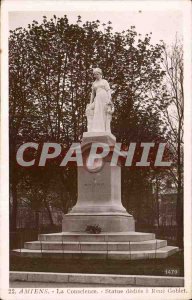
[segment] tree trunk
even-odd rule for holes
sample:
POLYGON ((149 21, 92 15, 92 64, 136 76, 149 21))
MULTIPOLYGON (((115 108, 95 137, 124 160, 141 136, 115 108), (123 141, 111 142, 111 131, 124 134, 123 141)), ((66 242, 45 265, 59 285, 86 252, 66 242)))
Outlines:
POLYGON ((44 200, 45 206, 47 210, 50 222, 51 226, 54 226, 54 224, 52 216, 51 211, 49 207, 49 205, 46 200, 44 200))
POLYGON ((177 194, 177 201, 176 212, 177 228, 177 244, 182 250, 183 248, 183 203, 182 198, 183 198, 181 194, 181 189, 182 188, 178 187, 177 194))
POLYGON ((181 151, 180 134, 178 140, 177 156, 178 160, 177 161, 177 171, 178 177, 177 196, 176 213, 177 229, 177 244, 182 250, 183 246, 183 202, 182 187, 181 168, 181 151))
POLYGON ((12 193, 12 204, 11 219, 10 224, 11 222, 11 231, 16 231, 17 229, 17 210, 18 206, 17 195, 17 184, 15 180, 13 180, 12 185, 11 191, 12 193))
POLYGON ((39 211, 35 211, 35 226, 38 231, 39 229, 39 211))
POLYGON ((160 224, 159 223, 159 184, 157 176, 156 178, 156 212, 157 218, 156 216, 157 220, 157 225, 159 229, 160 224))

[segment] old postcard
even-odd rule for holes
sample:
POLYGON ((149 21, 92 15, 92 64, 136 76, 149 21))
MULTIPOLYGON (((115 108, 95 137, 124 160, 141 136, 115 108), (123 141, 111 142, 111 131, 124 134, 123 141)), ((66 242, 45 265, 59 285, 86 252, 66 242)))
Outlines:
POLYGON ((191 288, 192 265, 191 260, 191 219, 192 215, 191 188, 191 119, 192 108, 191 97, 191 1, 185 1, 9 1, 4 0, 2 4, 1 75, 1 219, 1 246, 0 257, 1 261, 0 294, 1 299, 88 299, 90 295, 94 299, 144 299, 192 299, 191 288))

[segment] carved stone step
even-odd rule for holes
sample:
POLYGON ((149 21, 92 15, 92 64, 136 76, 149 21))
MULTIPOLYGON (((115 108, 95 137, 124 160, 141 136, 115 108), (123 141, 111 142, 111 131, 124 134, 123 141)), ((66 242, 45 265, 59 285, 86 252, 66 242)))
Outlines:
POLYGON ((52 258, 83 259, 103 259, 126 260, 149 259, 161 258, 165 258, 177 252, 180 249, 177 247, 171 246, 167 246, 154 250, 132 251, 76 251, 64 251, 64 252, 60 250, 42 250, 44 251, 39 250, 23 249, 18 249, 12 250, 12 254, 24 257, 48 257, 52 258))
POLYGON ((167 246, 167 241, 163 240, 147 240, 149 241, 137 242, 65 242, 45 241, 42 242, 38 241, 26 242, 24 246, 26 249, 37 250, 54 250, 71 251, 69 250, 76 251, 130 251, 152 250, 167 246))

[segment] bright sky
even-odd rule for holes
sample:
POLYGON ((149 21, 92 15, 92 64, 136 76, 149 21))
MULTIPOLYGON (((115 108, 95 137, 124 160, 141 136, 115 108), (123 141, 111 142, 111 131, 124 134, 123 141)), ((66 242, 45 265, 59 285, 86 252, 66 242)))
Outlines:
POLYGON ((182 28, 182 10, 177 10, 169 9, 162 11, 148 11, 144 9, 133 11, 92 11, 90 8, 90 11, 82 11, 78 10, 74 11, 28 11, 20 12, 22 11, 9 12, 9 27, 11 31, 18 27, 27 27, 28 24, 32 23, 33 20, 37 20, 40 24, 42 20, 42 16, 46 15, 49 20, 54 14, 58 17, 62 17, 65 13, 68 17, 70 23, 76 23, 77 17, 80 14, 83 22, 96 20, 98 19, 103 23, 112 22, 112 26, 114 30, 119 32, 127 29, 131 26, 136 26, 136 31, 143 35, 152 32, 152 43, 157 43, 161 40, 163 40, 168 44, 172 44, 174 41, 176 33, 181 39, 183 35, 182 28))

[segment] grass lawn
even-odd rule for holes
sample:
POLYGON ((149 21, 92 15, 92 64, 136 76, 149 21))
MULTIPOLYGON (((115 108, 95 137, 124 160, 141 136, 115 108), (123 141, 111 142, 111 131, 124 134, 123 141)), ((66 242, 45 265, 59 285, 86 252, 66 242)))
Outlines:
POLYGON ((171 276, 184 276, 183 252, 179 252, 165 259, 133 260, 134 261, 124 260, 81 260, 63 259, 37 258, 33 258, 10 256, 10 271, 20 271, 43 272, 72 273, 85 273, 108 274, 113 274, 136 275, 148 275, 171 276))

